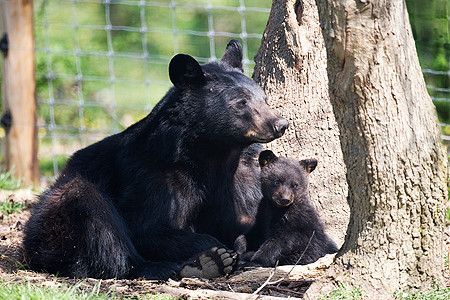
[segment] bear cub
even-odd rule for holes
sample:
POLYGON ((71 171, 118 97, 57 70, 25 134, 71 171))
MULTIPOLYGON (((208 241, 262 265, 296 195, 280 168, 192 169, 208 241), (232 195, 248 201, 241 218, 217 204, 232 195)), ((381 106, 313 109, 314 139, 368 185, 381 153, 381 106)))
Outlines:
POLYGON ((266 267, 275 266, 278 260, 280 265, 291 264, 308 264, 314 262, 324 255, 337 252, 338 248, 334 242, 324 233, 324 226, 309 197, 308 192, 309 175, 317 166, 317 159, 296 160, 277 156, 270 150, 266 150, 260 153, 259 162, 261 169, 261 183, 263 198, 258 209, 255 225, 244 235, 238 237, 235 243, 235 248, 239 254, 248 251, 240 256, 244 266, 262 266, 266 267))

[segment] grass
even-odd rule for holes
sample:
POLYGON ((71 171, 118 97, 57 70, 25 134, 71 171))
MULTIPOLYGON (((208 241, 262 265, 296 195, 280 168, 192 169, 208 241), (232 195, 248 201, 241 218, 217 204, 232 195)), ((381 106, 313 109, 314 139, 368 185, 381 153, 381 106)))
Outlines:
POLYGON ((319 300, 350 300, 365 299, 361 290, 359 287, 353 287, 343 284, 341 286, 336 289, 335 289, 324 296, 320 297, 319 300))
POLYGON ((7 216, 16 212, 18 212, 26 208, 27 204, 28 203, 19 203, 15 201, 11 198, 10 198, 3 202, 0 202, 0 214, 7 216))
POLYGON ((7 282, 0 280, 0 299, 23 300, 53 299, 64 300, 88 300, 133 299, 166 300, 179 299, 168 295, 162 295, 144 294, 137 297, 117 297, 113 291, 104 292, 100 291, 101 280, 93 288, 83 288, 83 281, 73 285, 71 285, 54 281, 44 283, 43 286, 32 283, 28 281, 19 283, 15 282, 7 282))
POLYGON ((420 291, 414 293, 400 292, 395 294, 395 298, 401 300, 445 300, 450 299, 450 288, 438 288, 433 290, 424 292, 420 291))
MULTIPOLYGON (((47 178, 51 178, 55 175, 54 174, 53 157, 42 157, 40 158, 39 159, 39 166, 40 174, 45 177, 47 178)), ((58 155, 56 159, 58 170, 61 170, 65 165, 69 157, 64 155, 58 155)))
POLYGON ((100 285, 95 285, 91 292, 81 289, 81 283, 71 286, 54 282, 44 287, 39 286, 30 282, 18 283, 20 284, 14 283, 3 282, 0 286, 0 299, 9 299, 13 300, 18 299, 55 299, 66 300, 72 299, 76 300, 81 299, 85 300, 98 299, 111 299, 111 295, 108 293, 100 293, 99 290, 100 285))
POLYGON ((450 208, 448 208, 446 214, 446 220, 447 224, 450 223, 450 208))
POLYGON ((14 175, 14 171, 5 171, 4 169, 0 169, 0 189, 7 190, 16 190, 22 188, 22 181, 23 180, 17 179, 12 175, 14 175))
MULTIPOLYGON (((394 295, 394 299, 403 300, 445 300, 450 299, 450 288, 437 288, 430 291, 419 291, 412 293, 404 292, 396 292, 394 295)), ((319 300, 353 300, 366 299, 362 290, 358 287, 353 287, 343 284, 340 287, 330 292, 326 295, 319 298, 319 300)))

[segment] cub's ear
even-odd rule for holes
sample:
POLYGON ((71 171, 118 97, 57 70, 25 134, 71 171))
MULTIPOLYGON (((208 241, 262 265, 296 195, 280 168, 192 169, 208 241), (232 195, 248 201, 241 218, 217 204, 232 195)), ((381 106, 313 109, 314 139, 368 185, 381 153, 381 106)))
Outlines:
POLYGON ((277 159, 276 155, 271 151, 269 150, 264 150, 266 151, 262 151, 259 156, 259 161, 260 167, 263 167, 267 165, 268 163, 276 161, 277 159))
POLYGON ((242 60, 243 56, 242 47, 240 43, 236 40, 232 39, 228 44, 224 53, 220 61, 240 70, 242 72, 243 72, 242 65, 242 60))
POLYGON ((192 57, 188 55, 182 54, 178 54, 171 59, 169 66, 169 76, 171 81, 175 87, 182 89, 199 87, 205 84, 206 80, 202 69, 198 62, 192 57))
POLYGON ((308 173, 310 173, 315 170, 316 166, 317 166, 318 162, 316 159, 312 158, 313 159, 307 159, 300 161, 300 164, 305 168, 308 173))

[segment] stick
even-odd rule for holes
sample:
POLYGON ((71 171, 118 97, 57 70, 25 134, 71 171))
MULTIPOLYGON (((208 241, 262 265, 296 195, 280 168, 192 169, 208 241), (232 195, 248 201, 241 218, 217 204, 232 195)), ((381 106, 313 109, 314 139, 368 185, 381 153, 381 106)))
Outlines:
POLYGON ((276 286, 269 286, 269 290, 271 288, 279 291, 292 293, 295 294, 302 295, 300 296, 304 295, 304 292, 299 292, 286 288, 284 288, 276 286))
MULTIPOLYGON (((292 267, 288 273, 280 279, 277 280, 273 282, 270 282, 276 271, 276 269, 278 265, 278 260, 273 270, 265 282, 256 290, 252 294, 252 296, 258 294, 265 286, 270 285, 278 284, 276 288, 279 288, 279 283, 280 283, 289 276, 289 275, 298 264, 301 259, 310 245, 313 237, 314 237, 315 233, 315 231, 314 230, 309 240, 307 245, 302 253, 296 262, 292 267)), ((249 299, 251 297, 249 297, 245 299, 249 299)))
MULTIPOLYGON (((273 270, 265 282, 256 290, 250 295, 252 296, 257 295, 263 288, 269 284, 271 284, 270 281, 274 275, 276 271, 276 269, 278 265, 278 261, 277 261, 275 266, 273 270)), ((246 298, 248 299, 251 297, 246 298)))
POLYGON ((279 287, 279 282, 280 283, 289 276, 294 269, 298 264, 301 259, 310 245, 313 237, 314 237, 315 233, 315 231, 314 230, 310 238, 306 247, 302 253, 301 255, 296 262, 292 267, 288 273, 280 279, 275 281, 276 282, 270 283, 271 285, 276 284, 278 284, 277 287, 279 287))

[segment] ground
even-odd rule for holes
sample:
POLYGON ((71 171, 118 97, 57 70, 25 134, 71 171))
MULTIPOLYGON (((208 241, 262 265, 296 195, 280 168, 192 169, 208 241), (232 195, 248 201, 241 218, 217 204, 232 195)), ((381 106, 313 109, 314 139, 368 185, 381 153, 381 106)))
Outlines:
MULTIPOLYGON (((256 292, 260 295, 269 295, 273 297, 301 297, 312 281, 323 273, 327 266, 332 262, 333 256, 328 255, 317 262, 307 266, 296 266, 291 272, 292 266, 282 266, 277 268, 275 274, 271 268, 260 268, 239 273, 213 280, 193 279, 184 279, 180 281, 169 280, 165 283, 140 279, 134 280, 100 280, 90 279, 82 280, 65 278, 47 274, 28 271, 22 266, 22 245, 23 227, 29 216, 31 207, 36 200, 35 194, 29 190, 7 191, 1 190, 0 195, 0 203, 10 202, 24 208, 10 214, 0 211, 0 283, 15 283, 30 282, 38 286, 57 286, 64 282, 70 284, 78 283, 82 289, 91 290, 100 285, 100 290, 106 292, 112 291, 116 297, 140 297, 151 294, 161 293, 183 298, 198 299, 214 298, 219 297, 223 299, 239 299, 248 298, 251 294, 256 292)), ((450 249, 450 226, 447 226, 445 234, 445 249, 450 249)), ((448 269, 446 273, 447 286, 450 286, 450 274, 448 269)))

